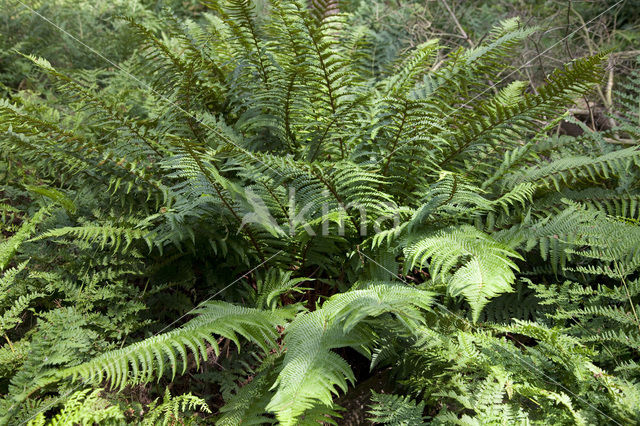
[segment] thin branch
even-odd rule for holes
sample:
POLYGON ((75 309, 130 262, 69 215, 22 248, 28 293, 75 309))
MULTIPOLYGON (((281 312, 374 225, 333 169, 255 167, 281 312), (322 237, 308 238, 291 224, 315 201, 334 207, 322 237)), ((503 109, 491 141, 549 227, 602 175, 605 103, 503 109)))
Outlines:
POLYGON ((476 47, 474 43, 463 28, 457 18, 455 14, 448 4, 447 0, 441 0, 441 1, 447 10, 450 15, 463 38, 467 41, 469 45, 473 48, 476 47))

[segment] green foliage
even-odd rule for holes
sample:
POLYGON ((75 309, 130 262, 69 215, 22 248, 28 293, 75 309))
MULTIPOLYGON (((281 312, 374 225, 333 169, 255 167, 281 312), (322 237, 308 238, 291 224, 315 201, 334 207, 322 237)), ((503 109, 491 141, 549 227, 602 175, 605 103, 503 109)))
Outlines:
POLYGON ((372 398, 373 404, 369 412, 372 416, 370 419, 374 422, 390 425, 403 426, 419 425, 424 424, 425 419, 422 414, 424 409, 424 402, 417 403, 409 398, 391 394, 380 394, 373 392, 372 398))
POLYGON ((454 296, 463 295, 471 307, 474 320, 478 318, 481 309, 492 298, 502 293, 511 291, 511 285, 515 278, 513 270, 518 268, 508 257, 520 256, 475 228, 470 226, 465 226, 459 228, 445 229, 433 234, 411 237, 414 241, 408 243, 404 251, 407 258, 407 269, 422 268, 427 258, 431 258, 430 273, 433 279, 447 282, 448 293, 454 296), (466 259, 450 278, 445 278, 453 267, 461 263, 461 258, 466 259))
POLYGON ((355 378, 349 364, 331 349, 349 346, 366 353, 368 344, 373 338, 372 330, 362 321, 368 317, 377 317, 383 314, 392 313, 399 319, 410 324, 422 320, 417 308, 427 309, 431 303, 431 294, 414 288, 390 283, 372 283, 360 289, 353 290, 335 295, 324 303, 320 309, 297 316, 285 330, 284 344, 287 351, 283 361, 283 366, 274 385, 278 388, 266 409, 275 412, 278 419, 282 424, 295 424, 299 416, 319 402, 331 407, 333 394, 338 392, 336 388, 346 391, 349 382, 354 383, 355 378))
POLYGON ((29 220, 24 221, 22 225, 14 235, 0 243, 0 271, 4 270, 14 256, 17 250, 34 231, 35 227, 43 220, 46 213, 46 209, 41 209, 29 220))
POLYGON ((203 399, 189 394, 184 394, 173 398, 168 389, 166 389, 162 402, 158 404, 157 400, 152 403, 149 411, 146 415, 142 423, 146 425, 154 425, 161 424, 165 426, 174 424, 178 422, 188 423, 193 417, 184 417, 180 415, 181 413, 199 411, 206 413, 210 413, 206 403, 203 399))
POLYGON ((67 67, 24 46, 25 57, 46 77, 46 92, 16 90, 0 102, 2 212, 13 222, 1 228, 0 328, 7 344, 0 347, 0 422, 104 422, 256 424, 338 424, 343 413, 335 401, 368 374, 387 370, 394 382, 392 392, 374 393, 369 405, 373 421, 396 424, 575 424, 633 423, 638 420, 640 313, 638 198, 640 150, 613 142, 639 136, 637 79, 629 78, 616 128, 569 137, 554 133, 568 108, 601 82, 607 55, 597 53, 575 60, 550 74, 535 90, 522 81, 510 80, 506 63, 535 32, 514 18, 502 22, 471 48, 453 48, 433 39, 401 52, 394 35, 403 32, 400 24, 381 30, 344 10, 371 10, 364 2, 219 0, 205 2, 208 10, 193 20, 166 10, 152 15, 130 13, 120 21, 132 43, 110 64, 67 67))
MULTIPOLYGON (((43 414, 39 413, 37 417, 26 424, 30 426, 52 426, 74 424, 121 424, 126 421, 126 417, 121 408, 115 405, 109 405, 109 401, 101 397, 102 389, 86 389, 72 394, 57 415, 47 422, 43 414)), ((191 424, 192 417, 182 417, 183 413, 191 414, 196 411, 206 413, 210 412, 206 404, 202 399, 189 394, 172 397, 167 388, 161 403, 157 400, 152 402, 140 425, 172 425, 178 422, 185 424, 191 424)))
POLYGON ((170 366, 172 379, 178 370, 178 357, 182 363, 182 375, 186 370, 188 365, 187 348, 193 353, 196 366, 200 365, 200 359, 207 361, 207 344, 211 346, 217 356, 221 353, 214 334, 233 341, 240 347, 238 336, 252 341, 265 350, 274 345, 277 335, 275 331, 276 326, 284 323, 289 315, 284 311, 262 311, 239 307, 223 302, 208 302, 193 312, 199 315, 180 328, 164 334, 147 339, 120 350, 109 352, 89 362, 59 372, 60 377, 83 377, 85 382, 97 384, 107 380, 115 387, 123 388, 128 383, 148 382, 155 376, 161 377, 170 366), (165 366, 165 358, 169 358, 169 366, 165 366))
POLYGON ((40 0, 21 2, 14 0, 1 0, 0 5, 4 18, 1 24, 0 53, 0 84, 12 87, 22 84, 34 87, 39 86, 33 79, 25 78, 30 69, 29 64, 19 59, 15 51, 26 52, 52 59, 56 65, 65 68, 89 69, 103 67, 102 59, 85 47, 67 48, 75 43, 73 36, 115 62, 127 57, 132 51, 135 45, 130 32, 126 26, 114 19, 117 15, 130 14, 142 18, 150 15, 140 3, 134 0, 118 0, 104 4, 85 0, 75 1, 62 1, 40 0), (44 22, 36 13, 46 17, 51 22, 44 22), (61 32, 56 26, 61 28, 68 33, 61 32))
POLYGON ((60 412, 47 422, 42 412, 37 417, 29 422, 29 426, 52 426, 70 424, 91 424, 95 423, 106 424, 116 424, 125 420, 123 413, 119 410, 117 406, 109 406, 107 401, 99 397, 102 389, 86 389, 75 393, 71 395, 60 412))

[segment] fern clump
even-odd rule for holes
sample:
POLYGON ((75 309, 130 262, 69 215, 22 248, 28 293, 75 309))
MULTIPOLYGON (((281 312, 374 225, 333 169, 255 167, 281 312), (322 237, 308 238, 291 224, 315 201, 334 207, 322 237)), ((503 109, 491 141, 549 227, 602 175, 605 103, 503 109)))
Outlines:
POLYGON ((365 405, 372 421, 393 424, 577 423, 581 424, 632 423, 638 420, 639 265, 638 186, 640 149, 610 142, 621 136, 638 138, 635 79, 622 97, 626 109, 615 129, 572 137, 553 132, 569 107, 601 82, 607 55, 598 53, 574 61, 550 73, 534 91, 524 81, 490 81, 510 69, 504 64, 535 31, 514 18, 498 23, 477 47, 452 49, 433 39, 402 52, 375 52, 376 33, 332 1, 272 0, 216 0, 195 20, 174 16, 168 9, 146 19, 123 17, 136 49, 109 68, 66 70, 46 59, 23 53, 46 77, 53 97, 20 90, 0 102, 1 161, 10 174, 7 190, 20 195, 11 210, 18 224, 2 231, 10 236, 0 243, 1 330, 8 344, 2 346, 2 421, 58 422, 67 416, 78 422, 135 421, 131 413, 144 412, 143 423, 200 420, 224 424, 338 424, 343 413, 335 400, 368 375, 387 369, 394 384, 389 392, 373 392, 365 405), (146 392, 145 407, 135 406, 131 393, 146 392), (168 385, 188 391, 171 397, 168 385))

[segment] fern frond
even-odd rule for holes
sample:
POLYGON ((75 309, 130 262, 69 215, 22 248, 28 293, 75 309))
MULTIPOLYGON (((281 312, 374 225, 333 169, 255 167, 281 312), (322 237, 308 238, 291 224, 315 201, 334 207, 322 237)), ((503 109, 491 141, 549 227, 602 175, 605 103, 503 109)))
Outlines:
POLYGON ((372 403, 368 412, 371 415, 370 420, 377 423, 396 426, 414 426, 423 425, 426 419, 423 413, 425 406, 425 402, 416 402, 409 397, 390 394, 377 393, 372 390, 372 403))
POLYGON ((42 208, 31 218, 23 222, 23 223, 17 232, 6 240, 1 242, 0 243, 0 271, 4 270, 11 260, 20 246, 32 235, 37 225, 42 222, 48 212, 47 208, 42 208))
POLYGON ((563 186, 582 181, 596 181, 600 179, 608 179, 618 176, 623 176, 631 165, 640 165, 640 149, 632 147, 615 151, 593 158, 585 156, 564 158, 523 171, 507 178, 506 182, 512 187, 523 182, 536 182, 555 188, 558 192, 563 186))
POLYGON ((254 306, 262 309, 271 308, 275 308, 277 304, 277 299, 287 292, 295 292, 300 293, 311 289, 298 286, 302 283, 312 281, 312 279, 306 278, 291 278, 292 271, 282 272, 276 269, 270 269, 263 275, 261 274, 257 280, 256 289, 252 298, 255 299, 254 306))
POLYGON ((179 359, 182 364, 182 372, 187 371, 187 349, 193 353, 196 365, 200 364, 200 359, 207 360, 207 343, 218 356, 219 350, 216 335, 232 340, 239 346, 238 335, 255 343, 265 350, 274 345, 278 335, 276 327, 285 323, 291 316, 291 310, 262 311, 257 309, 245 308, 223 302, 208 302, 193 312, 198 315, 179 329, 155 336, 121 349, 106 353, 84 364, 60 371, 57 376, 62 378, 71 376, 74 380, 81 376, 86 382, 100 383, 104 380, 111 382, 112 387, 121 389, 129 383, 150 382, 154 376, 160 378, 169 368, 173 378, 178 370, 179 359))
POLYGON ((274 385, 277 389, 275 394, 267 406, 267 410, 275 412, 278 419, 284 425, 296 425, 296 419, 319 403, 331 407, 333 395, 338 393, 337 387, 346 393, 348 382, 355 383, 355 378, 349 364, 331 349, 340 347, 365 345, 369 339, 369 333, 360 327, 345 335, 340 324, 330 322, 330 318, 327 312, 320 310, 300 315, 287 327, 285 339, 286 353, 282 369, 274 385))
POLYGON ((273 392, 270 388, 277 376, 277 367, 281 359, 281 355, 277 354, 272 354, 263 360, 258 370, 250 382, 240 388, 220 409, 221 417, 216 421, 216 425, 222 426, 251 425, 271 424, 275 421, 265 416, 266 410, 265 408, 272 396, 273 392))
POLYGON ((160 424, 164 426, 169 426, 182 421, 183 417, 180 413, 199 411, 205 413, 211 413, 205 400, 190 393, 176 396, 171 395, 169 389, 166 389, 162 401, 159 405, 157 400, 152 403, 149 412, 145 414, 142 425, 156 425, 160 424))
POLYGON ((279 421, 284 424, 296 424, 296 419, 308 410, 319 404, 331 407, 333 395, 338 393, 338 389, 346 392, 349 383, 355 383, 355 377, 348 363, 331 349, 350 346, 358 350, 368 352, 367 343, 372 339, 372 330, 362 322, 368 316, 378 316, 388 312, 394 313, 402 319, 420 321, 417 309, 427 309, 431 302, 432 295, 424 291, 394 283, 370 283, 359 290, 353 290, 333 296, 318 310, 300 315, 287 327, 284 342, 287 350, 281 371, 274 385, 276 392, 266 409, 275 413, 279 421))
POLYGON ((402 62, 395 73, 379 83, 382 88, 385 97, 395 96, 406 93, 411 90, 419 78, 428 68, 428 66, 438 52, 440 48, 438 39, 434 39, 421 44, 414 49, 410 53, 402 62))
POLYGON ((30 426, 62 426, 70 424, 88 424, 117 422, 121 422, 125 421, 125 417, 121 410, 116 405, 109 405, 108 401, 100 397, 103 390, 98 388, 94 390, 90 389, 81 390, 73 393, 66 401, 62 410, 48 421, 45 421, 45 417, 43 413, 39 413, 37 417, 27 423, 30 426))
POLYGON ((473 320, 477 320, 482 309, 490 299, 500 294, 511 291, 515 276, 513 271, 518 269, 510 257, 522 258, 517 253, 473 227, 462 226, 438 231, 422 236, 412 237, 406 244, 404 251, 406 257, 405 271, 416 267, 422 268, 430 257, 429 269, 432 277, 446 282, 448 291, 453 296, 463 295, 471 307, 473 320), (446 277, 454 267, 458 267, 451 277, 446 277))

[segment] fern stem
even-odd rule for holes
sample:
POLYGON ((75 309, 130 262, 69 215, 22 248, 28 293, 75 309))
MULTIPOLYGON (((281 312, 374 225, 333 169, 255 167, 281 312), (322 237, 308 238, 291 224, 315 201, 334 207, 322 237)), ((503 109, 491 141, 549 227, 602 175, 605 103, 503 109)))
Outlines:
POLYGON ((15 354, 14 346, 13 346, 12 342, 8 336, 6 332, 4 335, 4 336, 12 352, 13 353, 15 354))
POLYGON ((354 218, 349 214, 343 201, 333 186, 328 183, 320 173, 315 173, 312 169, 311 172, 316 178, 320 180, 323 184, 331 193, 338 202, 340 206, 344 211, 347 214, 357 232, 358 226, 354 218))
POLYGON ((405 100, 405 102, 402 114, 402 120, 395 137, 389 154, 382 174, 384 176, 386 176, 388 171, 389 166, 396 147, 399 141, 400 137, 405 125, 407 117, 407 105, 405 100))
POLYGON ((632 312, 636 322, 639 332, 640 330, 640 320, 638 316, 632 299, 626 281, 622 272, 619 267, 618 262, 614 260, 614 265, 620 277, 630 304, 632 312))

